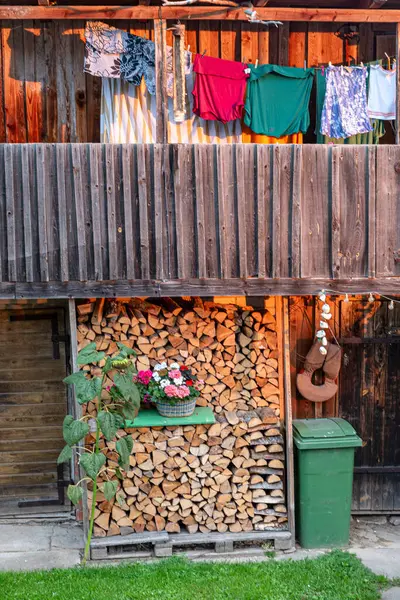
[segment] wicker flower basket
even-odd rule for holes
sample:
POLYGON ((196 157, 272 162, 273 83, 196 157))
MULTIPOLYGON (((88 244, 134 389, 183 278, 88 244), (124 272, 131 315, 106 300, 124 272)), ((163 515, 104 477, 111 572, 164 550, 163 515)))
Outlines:
POLYGON ((189 400, 183 400, 173 405, 169 403, 157 400, 156 405, 159 414, 165 417, 186 417, 192 415, 195 409, 196 403, 196 398, 192 398, 189 400))

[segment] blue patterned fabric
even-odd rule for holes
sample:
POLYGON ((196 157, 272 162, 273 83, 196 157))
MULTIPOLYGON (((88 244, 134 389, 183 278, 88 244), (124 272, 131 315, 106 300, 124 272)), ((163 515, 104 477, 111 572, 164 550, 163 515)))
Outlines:
POLYGON ((321 118, 321 134, 334 138, 344 138, 373 131, 373 127, 368 116, 366 83, 368 74, 366 68, 357 68, 335 67, 327 67, 326 78, 326 93, 321 118))

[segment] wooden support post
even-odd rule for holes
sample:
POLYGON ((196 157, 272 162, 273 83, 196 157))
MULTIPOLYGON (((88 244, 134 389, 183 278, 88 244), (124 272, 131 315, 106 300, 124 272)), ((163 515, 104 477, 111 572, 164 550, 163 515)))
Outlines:
MULTIPOLYGON (((70 369, 72 373, 78 370, 77 356, 78 352, 76 310, 75 299, 68 299, 68 321, 70 344, 69 352, 70 360, 70 369)), ((83 497, 81 502, 76 509, 77 520, 82 520, 85 536, 87 535, 89 517, 88 512, 86 483, 84 481, 83 490, 83 497)), ((79 419, 82 415, 82 406, 77 402, 75 392, 73 386, 69 386, 69 392, 71 400, 70 405, 74 418, 79 419)), ((78 452, 74 449, 72 463, 72 475, 71 479, 76 483, 85 475, 80 467, 78 463, 78 452)), ((78 449, 84 445, 82 441, 78 445, 78 449)))
POLYGON ((154 20, 155 59, 156 81, 156 110, 157 114, 156 123, 156 143, 168 143, 168 136, 167 127, 168 119, 167 80, 166 57, 166 21, 162 19, 154 20))
POLYGON ((293 445, 292 416, 291 382, 290 365, 290 339, 289 316, 289 299, 285 296, 282 301, 282 305, 283 315, 282 319, 283 323, 283 355, 284 377, 285 415, 286 445, 286 497, 288 516, 288 527, 292 537, 292 544, 295 545, 295 509, 294 486, 294 468, 293 445))
POLYGON ((400 21, 396 25, 396 89, 397 93, 396 98, 396 144, 400 144, 400 67, 399 69, 400 61, 400 21))

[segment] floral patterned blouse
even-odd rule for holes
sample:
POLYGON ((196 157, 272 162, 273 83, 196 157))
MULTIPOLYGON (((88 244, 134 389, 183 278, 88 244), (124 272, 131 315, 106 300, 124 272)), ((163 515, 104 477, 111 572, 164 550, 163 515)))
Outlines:
POLYGON ((330 66, 326 70, 326 93, 321 118, 321 133, 332 138, 346 138, 354 135, 371 132, 373 128, 368 115, 366 82, 368 74, 367 68, 339 67, 330 66))

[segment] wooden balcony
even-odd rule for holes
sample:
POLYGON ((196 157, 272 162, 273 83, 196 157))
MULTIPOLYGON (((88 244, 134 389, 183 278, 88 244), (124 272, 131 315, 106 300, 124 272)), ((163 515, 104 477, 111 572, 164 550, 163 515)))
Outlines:
POLYGON ((329 146, 195 145, 3 144, 0 148, 0 297, 64 297, 130 295, 190 295, 242 294, 253 295, 311 293, 322 287, 358 291, 374 289, 393 293, 400 290, 400 146, 329 146))

